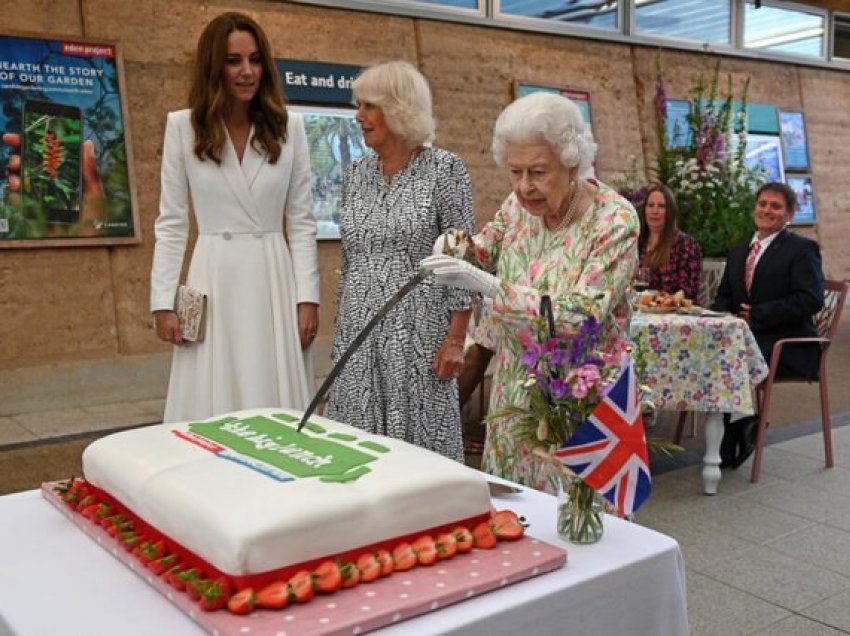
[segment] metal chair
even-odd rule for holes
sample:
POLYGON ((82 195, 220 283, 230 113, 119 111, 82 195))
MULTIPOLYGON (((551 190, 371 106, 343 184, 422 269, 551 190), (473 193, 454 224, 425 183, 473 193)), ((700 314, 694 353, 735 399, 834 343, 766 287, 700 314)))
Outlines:
POLYGON ((819 383, 820 394, 822 429, 824 440, 825 463, 827 468, 833 467, 833 456, 827 382, 827 352, 836 332, 847 297, 850 282, 827 280, 825 284, 825 303, 823 309, 815 315, 814 320, 819 337, 788 338, 777 341, 772 349, 769 376, 757 387, 757 398, 759 418, 751 477, 751 482, 755 484, 759 480, 767 424, 767 420, 774 384, 793 382, 819 383), (805 343, 818 343, 821 349, 819 369, 817 379, 813 380, 801 377, 775 378, 783 347, 805 343))

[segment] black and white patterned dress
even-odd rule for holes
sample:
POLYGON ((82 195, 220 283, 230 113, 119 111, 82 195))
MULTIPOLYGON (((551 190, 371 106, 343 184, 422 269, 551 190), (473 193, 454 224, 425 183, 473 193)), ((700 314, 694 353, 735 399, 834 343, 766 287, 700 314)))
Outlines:
MULTIPOLYGON (((441 149, 425 148, 388 181, 381 172, 377 156, 370 155, 356 162, 346 174, 341 213, 342 264, 332 358, 336 361, 377 310, 417 272, 420 260, 431 254, 436 237, 449 228, 462 228, 473 234, 474 226, 470 180, 465 166, 458 156, 441 149)), ((431 366, 446 335, 452 310, 469 309, 472 300, 468 292, 446 288, 427 279, 405 297, 377 326, 337 378, 329 394, 328 417, 368 431, 402 439, 462 462, 464 458, 456 379, 440 380, 431 366)))

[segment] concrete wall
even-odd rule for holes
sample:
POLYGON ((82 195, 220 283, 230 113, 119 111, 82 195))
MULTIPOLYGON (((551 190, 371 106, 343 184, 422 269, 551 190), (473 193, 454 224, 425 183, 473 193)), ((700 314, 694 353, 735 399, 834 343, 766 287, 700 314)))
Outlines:
MULTIPOLYGON (((122 47, 142 243, 137 246, 0 251, 0 415, 62 406, 72 393, 77 401, 106 402, 157 396, 165 390, 168 348, 156 341, 148 308, 148 277, 153 245, 152 230, 158 207, 161 148, 166 112, 184 106, 190 61, 197 35, 212 17, 228 9, 248 12, 264 26, 279 57, 363 65, 400 57, 418 65, 432 81, 438 128, 437 143, 461 154, 471 170, 478 223, 488 220, 508 190, 506 176, 493 164, 489 150, 492 122, 512 97, 513 81, 565 85, 590 91, 594 124, 600 146, 597 169, 605 181, 630 169, 632 155, 642 171, 655 153, 653 97, 655 49, 630 45, 267 1, 204 2, 197 0, 0 0, 4 32, 83 37, 116 42, 122 47), (74 390, 54 390, 64 385, 74 390)), ((747 76, 751 78, 751 99, 805 111, 819 224, 807 233, 821 241, 828 276, 850 278, 850 224, 846 172, 850 159, 850 108, 850 77, 847 73, 778 63, 728 58, 722 63, 739 87, 747 76)), ((332 300, 339 260, 338 242, 320 243, 322 302, 318 368, 325 368, 334 312, 332 300)), ((664 61, 672 97, 685 97, 702 60, 698 54, 667 50, 664 61)))

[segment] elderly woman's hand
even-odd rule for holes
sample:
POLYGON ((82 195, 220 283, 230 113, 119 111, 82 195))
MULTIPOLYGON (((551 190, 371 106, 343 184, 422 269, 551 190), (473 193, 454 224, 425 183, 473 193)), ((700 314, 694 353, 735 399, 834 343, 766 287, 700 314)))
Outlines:
POLYGON ((496 296, 500 288, 501 282, 498 278, 473 266, 469 263, 450 256, 440 255, 433 255, 424 259, 420 263, 420 268, 433 272, 437 282, 445 286, 463 289, 480 293, 491 298, 496 296))

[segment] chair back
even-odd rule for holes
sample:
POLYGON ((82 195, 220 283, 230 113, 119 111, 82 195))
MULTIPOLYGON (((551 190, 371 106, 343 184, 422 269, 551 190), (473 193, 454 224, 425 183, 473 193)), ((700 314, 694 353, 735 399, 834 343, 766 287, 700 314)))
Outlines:
POLYGON ((697 301, 700 306, 708 308, 713 304, 717 291, 725 269, 726 263, 725 259, 704 259, 702 263, 702 269, 700 277, 700 282, 697 301))
POLYGON ((847 281, 826 280, 824 284, 825 291, 824 298, 824 306, 814 317, 814 322, 819 336, 827 339, 831 341, 837 329, 844 306, 845 305, 850 285, 847 281))

